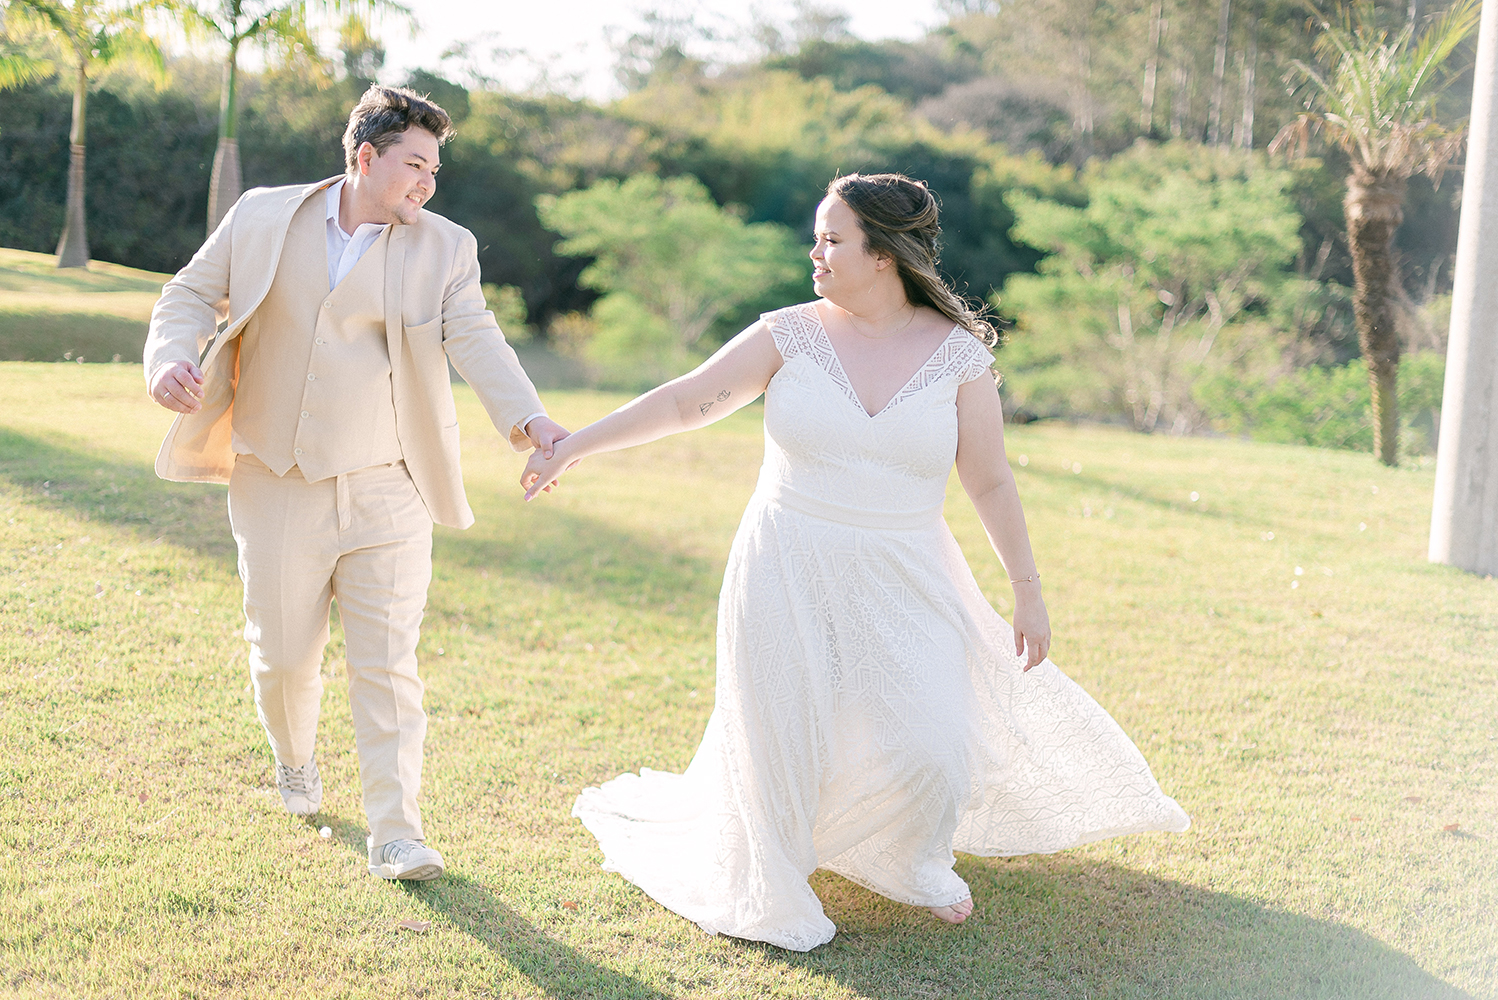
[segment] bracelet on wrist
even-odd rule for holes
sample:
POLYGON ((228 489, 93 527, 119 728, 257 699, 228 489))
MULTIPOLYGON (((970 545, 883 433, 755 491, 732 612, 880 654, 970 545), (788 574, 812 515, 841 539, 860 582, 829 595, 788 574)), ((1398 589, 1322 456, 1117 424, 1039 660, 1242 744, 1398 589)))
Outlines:
POLYGON ((1040 574, 1037 572, 1032 575, 1016 579, 1010 579, 1009 581, 1012 585, 1022 583, 1034 583, 1038 584, 1040 580, 1040 574))

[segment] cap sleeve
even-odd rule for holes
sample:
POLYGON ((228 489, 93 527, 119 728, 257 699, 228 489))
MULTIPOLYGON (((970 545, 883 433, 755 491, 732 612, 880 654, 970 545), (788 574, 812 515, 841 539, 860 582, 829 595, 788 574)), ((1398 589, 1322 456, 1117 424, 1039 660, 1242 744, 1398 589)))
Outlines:
POLYGON ((986 376, 990 376, 990 370, 995 361, 995 357, 977 337, 973 335, 967 357, 963 361, 957 373, 957 379, 959 383, 964 383, 986 376))
POLYGON ((817 344, 814 334, 820 326, 813 303, 805 303, 764 313, 759 318, 768 325, 777 348, 785 360, 804 354, 817 355, 817 344))

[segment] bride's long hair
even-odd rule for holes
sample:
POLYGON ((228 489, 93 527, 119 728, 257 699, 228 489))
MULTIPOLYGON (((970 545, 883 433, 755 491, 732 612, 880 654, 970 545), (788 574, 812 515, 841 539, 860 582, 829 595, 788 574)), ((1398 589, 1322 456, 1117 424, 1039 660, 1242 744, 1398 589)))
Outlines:
POLYGON ((976 309, 948 285, 939 273, 940 237, 939 213, 936 198, 924 183, 894 172, 866 175, 855 173, 836 178, 828 185, 827 194, 839 198, 854 212, 864 233, 864 251, 893 259, 910 303, 932 307, 991 347, 997 345, 998 333, 985 317, 986 308, 976 309))

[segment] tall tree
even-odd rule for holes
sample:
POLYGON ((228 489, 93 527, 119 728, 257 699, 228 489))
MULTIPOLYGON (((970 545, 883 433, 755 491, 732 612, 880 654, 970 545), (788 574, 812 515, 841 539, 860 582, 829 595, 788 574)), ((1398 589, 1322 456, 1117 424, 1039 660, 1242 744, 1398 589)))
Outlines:
POLYGON ((180 8, 184 23, 189 29, 221 40, 227 48, 223 67, 218 140, 210 183, 206 229, 212 233, 244 190, 238 145, 238 59, 241 48, 248 43, 257 44, 270 53, 286 56, 297 52, 316 58, 317 46, 308 24, 309 5, 328 12, 351 12, 343 27, 343 35, 358 34, 362 41, 370 41, 360 16, 388 13, 410 16, 409 8, 392 0, 317 0, 309 4, 309 0, 209 0, 180 8))
POLYGON ((1270 148, 1302 155, 1317 132, 1348 155, 1351 167, 1344 204, 1348 243, 1353 264, 1355 325, 1369 374, 1376 456, 1386 465, 1396 464, 1398 448, 1397 377, 1400 351, 1393 306, 1399 279, 1391 242, 1402 220, 1408 178, 1421 171, 1436 181, 1464 145, 1466 122, 1447 126, 1438 120, 1437 100, 1458 74, 1450 70, 1449 59, 1478 24, 1481 0, 1460 0, 1441 14, 1419 23, 1387 24, 1387 15, 1370 0, 1360 0, 1322 21, 1313 47, 1323 66, 1296 61, 1306 111, 1279 132, 1270 148))
POLYGON ((1221 0, 1217 41, 1215 51, 1213 75, 1213 87, 1209 113, 1207 141, 1210 145, 1217 146, 1222 144, 1221 118, 1225 94, 1225 79, 1227 55, 1231 29, 1231 0, 1221 0))
POLYGON ((58 268, 87 267, 89 256, 85 212, 86 109, 91 73, 118 61, 134 61, 142 64, 159 80, 166 78, 161 49, 144 29, 143 18, 151 11, 165 8, 171 0, 142 0, 126 4, 97 0, 74 0, 70 5, 62 0, 11 0, 10 14, 38 26, 52 36, 62 50, 61 61, 66 62, 74 75, 69 165, 65 225, 57 248, 58 268))

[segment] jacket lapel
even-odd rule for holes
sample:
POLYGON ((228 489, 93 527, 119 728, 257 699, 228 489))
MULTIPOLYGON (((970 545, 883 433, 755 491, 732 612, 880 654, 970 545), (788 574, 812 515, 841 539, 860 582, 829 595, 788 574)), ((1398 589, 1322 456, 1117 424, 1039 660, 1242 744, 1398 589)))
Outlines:
MULTIPOLYGON (((268 293, 275 275, 293 217, 304 202, 340 179, 340 175, 311 184, 289 193, 284 202, 275 207, 275 214, 266 230, 271 241, 263 254, 252 247, 245 257, 259 262, 260 271, 258 277, 260 283, 226 328, 217 337, 204 361, 205 368, 216 350, 238 335, 268 293)), ((231 293, 231 311, 235 307, 231 293)))

